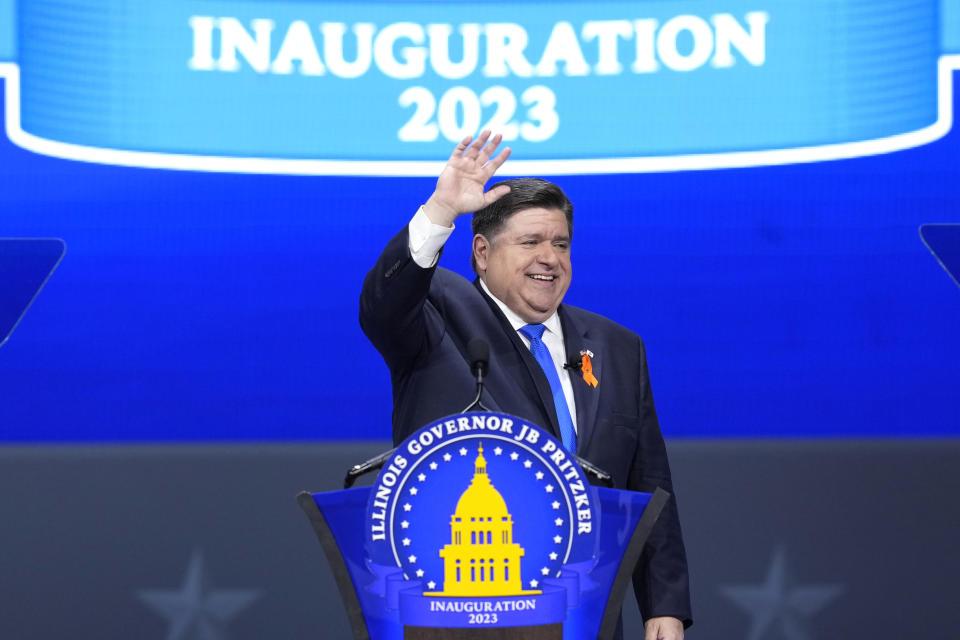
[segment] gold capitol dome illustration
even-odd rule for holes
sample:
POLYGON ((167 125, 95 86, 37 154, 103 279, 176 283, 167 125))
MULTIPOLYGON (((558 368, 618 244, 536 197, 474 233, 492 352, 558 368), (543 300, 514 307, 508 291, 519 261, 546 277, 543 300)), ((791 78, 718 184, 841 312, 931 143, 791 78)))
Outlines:
POLYGON ((504 499, 493 485, 487 472, 481 442, 477 455, 474 474, 469 486, 462 494, 450 519, 451 541, 438 552, 444 563, 444 576, 443 591, 426 594, 440 596, 506 596, 542 593, 538 590, 524 590, 521 583, 520 562, 525 550, 513 540, 513 521, 504 499))

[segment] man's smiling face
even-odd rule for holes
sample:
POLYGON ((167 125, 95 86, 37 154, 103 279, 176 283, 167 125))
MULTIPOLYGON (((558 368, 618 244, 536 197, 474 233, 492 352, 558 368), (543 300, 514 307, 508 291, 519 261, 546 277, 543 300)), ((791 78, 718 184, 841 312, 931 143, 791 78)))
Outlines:
POLYGON ((563 212, 557 209, 532 208, 519 211, 510 216, 498 234, 491 240, 482 235, 475 236, 473 248, 479 274, 493 295, 504 303, 528 323, 541 323, 554 313, 564 297, 571 280, 570 235, 566 218, 563 212))

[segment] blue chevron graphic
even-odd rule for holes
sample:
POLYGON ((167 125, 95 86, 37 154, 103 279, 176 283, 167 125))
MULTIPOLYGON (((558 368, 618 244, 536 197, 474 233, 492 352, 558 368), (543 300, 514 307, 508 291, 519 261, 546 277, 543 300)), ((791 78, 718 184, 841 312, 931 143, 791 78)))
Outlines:
POLYGON ((0 345, 4 344, 63 257, 66 247, 63 241, 55 238, 23 239, 0 238, 0 345))
POLYGON ((960 286, 960 222, 950 224, 925 224, 920 226, 919 231, 921 239, 937 260, 958 286, 960 286))

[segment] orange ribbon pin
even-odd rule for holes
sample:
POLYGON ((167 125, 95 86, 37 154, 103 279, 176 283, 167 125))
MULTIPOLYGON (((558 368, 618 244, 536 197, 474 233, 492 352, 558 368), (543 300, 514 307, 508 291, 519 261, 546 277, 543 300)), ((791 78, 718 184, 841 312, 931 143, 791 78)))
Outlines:
POLYGON ((581 371, 585 382, 589 385, 595 388, 598 386, 599 381, 593 374, 591 357, 595 354, 589 351, 581 351, 581 371))

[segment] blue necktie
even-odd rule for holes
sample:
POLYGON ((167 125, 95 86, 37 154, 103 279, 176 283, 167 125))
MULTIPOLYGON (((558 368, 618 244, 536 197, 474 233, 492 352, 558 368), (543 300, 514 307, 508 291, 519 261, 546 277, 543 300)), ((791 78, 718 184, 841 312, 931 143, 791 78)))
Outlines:
POLYGON ((577 439, 572 420, 556 367, 547 347, 542 340, 542 336, 545 330, 545 326, 540 324, 522 326, 518 331, 529 339, 531 352, 545 373, 551 388, 559 424, 561 439, 565 448, 571 452, 576 452, 577 439))

